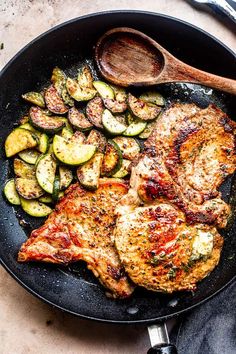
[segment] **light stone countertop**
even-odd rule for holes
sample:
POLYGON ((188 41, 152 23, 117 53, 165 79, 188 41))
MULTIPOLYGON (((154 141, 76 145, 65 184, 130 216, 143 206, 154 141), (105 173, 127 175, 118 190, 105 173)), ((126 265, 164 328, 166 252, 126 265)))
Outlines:
MULTIPOLYGON (((145 353, 150 346, 145 326, 127 326, 104 324, 79 319, 55 309, 35 298, 25 290, 0 266, 0 354, 49 354, 53 353, 64 354, 88 354, 92 353, 101 354, 130 354, 145 353)), ((180 0, 120 0, 82 1, 68 0, 0 0, 0 24, 1 32, 0 43, 4 43, 4 47, 0 52, 0 67, 3 67, 14 54, 30 41, 43 32, 54 26, 72 18, 99 11, 115 9, 133 9, 146 10, 165 14, 185 20, 205 30, 219 39, 236 52, 236 40, 232 24, 225 19, 214 16, 212 12, 206 12, 198 10, 190 5, 188 1, 180 0)))

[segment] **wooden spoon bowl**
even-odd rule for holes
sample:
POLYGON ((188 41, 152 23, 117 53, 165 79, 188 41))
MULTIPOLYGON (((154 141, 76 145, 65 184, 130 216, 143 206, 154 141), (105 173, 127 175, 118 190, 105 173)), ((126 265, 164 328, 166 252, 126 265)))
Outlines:
POLYGON ((174 82, 184 82, 197 83, 231 93, 236 95, 236 81, 231 79, 225 78, 202 71, 184 63, 176 58, 154 40, 143 33, 134 29, 125 27, 113 29, 107 32, 98 40, 95 50, 95 58, 99 69, 101 73, 108 81, 121 86, 144 86, 174 82))

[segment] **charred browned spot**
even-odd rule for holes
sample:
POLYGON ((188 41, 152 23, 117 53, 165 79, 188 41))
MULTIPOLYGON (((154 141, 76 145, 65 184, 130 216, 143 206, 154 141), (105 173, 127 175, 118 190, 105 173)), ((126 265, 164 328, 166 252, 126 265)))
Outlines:
POLYGON ((225 132, 232 133, 234 132, 234 129, 236 129, 236 123, 230 119, 230 118, 225 115, 226 116, 224 116, 220 118, 219 122, 223 127, 225 131, 225 132))
POLYGON ((198 132, 199 130, 199 128, 198 127, 189 125, 185 129, 181 129, 177 137, 174 142, 174 147, 175 153, 173 153, 173 157, 174 155, 176 160, 178 157, 178 162, 181 163, 181 159, 180 150, 183 143, 192 135, 198 132))
POLYGON ((121 279, 124 275, 124 270, 120 268, 114 267, 110 265, 108 265, 107 268, 108 273, 113 279, 117 280, 121 279))
POLYGON ((145 147, 143 152, 144 156, 154 157, 158 155, 158 154, 157 150, 155 146, 148 146, 146 147, 145 147))

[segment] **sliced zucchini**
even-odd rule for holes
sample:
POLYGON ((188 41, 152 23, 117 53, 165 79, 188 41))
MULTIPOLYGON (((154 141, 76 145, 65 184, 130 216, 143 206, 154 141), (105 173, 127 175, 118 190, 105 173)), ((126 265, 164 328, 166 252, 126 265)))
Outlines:
POLYGON ((81 132, 80 131, 76 131, 72 136, 69 141, 73 143, 74 144, 79 144, 77 145, 85 144, 86 139, 85 135, 81 132))
POLYGON ((59 176, 55 176, 55 178, 53 184, 53 190, 52 197, 53 201, 57 202, 59 197, 60 189, 60 180, 59 176))
POLYGON ((65 164, 71 165, 74 166, 79 165, 89 160, 94 154, 96 150, 96 147, 92 145, 80 144, 75 140, 73 140, 73 136, 71 139, 67 140, 62 137, 55 135, 53 141, 53 149, 54 153, 58 160, 65 164))
POLYGON ((72 97, 77 101, 87 101, 91 99, 96 95, 96 91, 94 88, 84 87, 80 86, 78 82, 76 80, 69 78, 68 78, 66 82, 66 87, 69 94, 72 97))
POLYGON ((51 195, 46 195, 48 194, 41 196, 38 200, 43 203, 49 204, 53 203, 53 200, 51 195))
POLYGON ((131 123, 128 127, 123 133, 123 135, 133 137, 131 136, 136 136, 138 135, 146 128, 147 122, 143 121, 136 120, 135 122, 131 123))
POLYGON ((95 81, 94 80, 93 85, 99 94, 103 99, 109 99, 114 100, 115 98, 114 90, 111 87, 111 86, 106 83, 102 81, 95 81))
POLYGON ((136 139, 129 137, 124 137, 121 136, 113 138, 113 141, 115 141, 119 147, 122 153, 122 155, 124 159, 133 160, 136 158, 140 151, 140 146, 136 139))
POLYGON ((70 168, 69 168, 65 166, 60 166, 59 168, 60 186, 60 190, 66 189, 71 183, 73 179, 73 174, 70 168))
POLYGON ((95 127, 99 128, 103 128, 102 121, 102 116, 104 109, 104 107, 103 102, 101 98, 97 96, 98 97, 96 97, 89 101, 86 107, 86 115, 89 120, 95 127))
POLYGON ((25 150, 19 153, 18 155, 21 159, 27 163, 32 164, 32 165, 36 164, 37 161, 40 155, 41 154, 37 151, 32 149, 29 149, 25 150))
POLYGON ((39 138, 39 142, 37 147, 38 151, 42 153, 43 154, 45 154, 47 151, 49 147, 49 137, 44 133, 42 133, 39 138))
POLYGON ((51 81, 59 94, 60 96, 62 93, 62 91, 65 86, 67 77, 66 78, 66 74, 58 67, 55 67, 53 70, 51 78, 51 81))
POLYGON ((70 109, 68 115, 68 119, 71 125, 75 127, 74 128, 82 131, 86 131, 92 129, 93 126, 83 113, 74 107, 70 109))
POLYGON ((53 154, 46 154, 39 159, 37 163, 36 170, 36 177, 41 188, 48 193, 51 194, 53 193, 53 184, 55 177, 56 172, 57 164, 55 160, 52 155, 53 154))
POLYGON ((42 94, 37 92, 28 92, 24 94, 23 93, 22 98, 28 102, 38 106, 42 108, 46 107, 45 106, 45 102, 44 98, 42 94))
POLYGON ((90 69, 87 65, 84 65, 78 72, 77 80, 79 85, 82 87, 87 88, 92 88, 93 90, 93 78, 92 73, 90 69))
POLYGON ((115 174, 121 167, 122 163, 122 153, 118 145, 112 140, 108 140, 106 147, 105 153, 102 164, 101 173, 102 175, 107 176, 111 176, 115 174))
POLYGON ((111 84, 110 85, 113 90, 115 94, 115 97, 116 101, 121 102, 127 102, 127 94, 125 89, 121 87, 111 84))
POLYGON ((127 111, 126 116, 126 123, 129 125, 137 121, 137 118, 132 114, 130 113, 132 112, 127 111))
POLYGON ((127 105, 126 102, 119 102, 116 100, 107 98, 103 100, 105 107, 110 110, 113 114, 121 113, 125 111, 127 109, 127 105))
POLYGON ((128 97, 128 104, 132 114, 138 118, 147 121, 155 119, 159 114, 161 110, 161 108, 153 104, 137 98, 131 94, 129 92, 128 97))
POLYGON ((45 101, 48 109, 52 112, 56 114, 65 114, 69 109, 65 104, 54 85, 50 85, 46 90, 44 95, 45 97, 45 101))
POLYGON ((102 153, 105 151, 106 143, 107 142, 106 138, 102 133, 97 130, 93 129, 89 134, 86 140, 86 144, 92 145, 96 146, 98 151, 102 153))
POLYGON ((80 166, 77 170, 77 175, 78 179, 81 184, 81 185, 90 190, 94 190, 98 188, 99 184, 99 180, 100 174, 103 158, 103 154, 101 153, 95 153, 95 155, 87 162, 81 167, 80 166))
POLYGON ((149 91, 144 93, 138 98, 146 102, 152 103, 159 106, 164 106, 165 104, 165 100, 163 96, 159 93, 155 91, 149 91))
POLYGON ((61 93, 61 96, 65 104, 72 107, 74 106, 74 101, 72 97, 70 96, 67 90, 66 86, 64 86, 61 93))
POLYGON ((64 127, 61 132, 61 136, 66 139, 68 139, 72 137, 73 133, 74 132, 71 132, 68 128, 64 127))
POLYGON ((42 133, 38 131, 28 122, 27 122, 23 124, 18 127, 21 128, 26 129, 32 132, 39 138, 40 138, 41 134, 42 133))
POLYGON ((33 178, 26 178, 19 177, 15 178, 15 183, 16 189, 20 196, 26 199, 34 199, 38 198, 44 194, 44 190, 40 187, 35 177, 33 178))
POLYGON ((31 107, 30 112, 30 120, 32 125, 37 129, 46 133, 50 134, 54 134, 59 131, 65 126, 65 122, 62 118, 54 116, 54 117, 46 115, 39 107, 31 107))
POLYGON ((130 174, 130 169, 131 161, 129 160, 123 159, 121 168, 114 174, 113 173, 112 177, 117 178, 123 178, 129 174, 130 174))
POLYGON ((9 134, 5 142, 5 152, 7 157, 10 157, 26 149, 35 147, 38 143, 38 139, 36 135, 32 132, 26 129, 18 128, 16 128, 9 134))
POLYGON ((29 200, 22 198, 20 198, 21 204, 22 209, 28 214, 34 217, 45 217, 49 215, 52 211, 52 209, 43 203, 36 200, 29 200))
POLYGON ((115 118, 118 122, 126 126, 127 127, 128 127, 125 114, 118 114, 120 115, 116 115, 115 118))
POLYGON ((15 182, 13 178, 6 183, 4 188, 3 191, 6 198, 9 202, 10 203, 14 205, 20 205, 20 198, 17 192, 15 185, 15 182))
POLYGON ((16 177, 29 178, 27 179, 34 178, 35 178, 35 166, 33 165, 31 165, 21 160, 22 159, 15 158, 14 161, 13 166, 16 177))
POLYGON ((110 111, 106 109, 105 109, 102 115, 102 122, 104 127, 109 133, 113 135, 117 135, 121 134, 126 130, 127 126, 117 121, 110 111))
POLYGON ((143 139, 147 139, 150 136, 153 129, 156 123, 156 119, 155 121, 147 123, 147 125, 145 129, 139 134, 139 138, 143 139))

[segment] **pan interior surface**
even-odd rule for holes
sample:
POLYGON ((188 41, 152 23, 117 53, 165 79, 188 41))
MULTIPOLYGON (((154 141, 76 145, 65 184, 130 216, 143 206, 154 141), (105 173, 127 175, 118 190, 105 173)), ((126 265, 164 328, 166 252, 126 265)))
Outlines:
MULTIPOLYGON (((88 63, 93 69, 95 77, 98 78, 93 59, 93 48, 98 38, 110 28, 122 26, 132 27, 142 31, 156 40, 174 55, 191 65, 210 72, 235 79, 235 56, 219 42, 196 28, 175 19, 155 14, 140 12, 119 11, 88 16, 63 24, 41 36, 21 51, 6 67, 1 74, 0 85, 2 94, 0 98, 0 118, 1 164, 0 187, 2 191, 6 179, 11 177, 11 161, 7 161, 4 154, 4 140, 28 108, 21 98, 21 94, 32 90, 37 91, 48 85, 52 70, 56 66, 60 67, 69 75, 74 76, 79 66, 83 63, 88 63)), ((236 224, 234 220, 228 229, 221 231, 225 241, 220 263, 212 273, 200 283, 195 293, 183 292, 171 295, 159 294, 138 288, 132 297, 126 300, 113 300, 106 297, 103 288, 86 268, 84 263, 76 263, 67 268, 35 263, 27 264, 19 264, 16 260, 17 254, 21 244, 25 241, 31 230, 39 226, 43 221, 34 219, 25 215, 18 207, 14 208, 7 204, 1 193, 0 202, 1 211, 0 230, 0 259, 5 267, 23 286, 42 299, 62 309, 77 315, 98 320, 123 323, 146 322, 169 317, 187 310, 207 299, 220 290, 232 280, 236 271, 236 240, 235 236, 236 224), (19 220, 23 220, 24 227, 19 225, 19 220)), ((212 90, 201 85, 177 84, 160 85, 158 89, 169 101, 194 102, 204 108, 211 102, 215 103, 233 119, 236 113, 236 103, 233 96, 212 90)), ((224 199, 234 205, 233 195, 236 187, 235 178, 229 177, 221 188, 224 199)))

